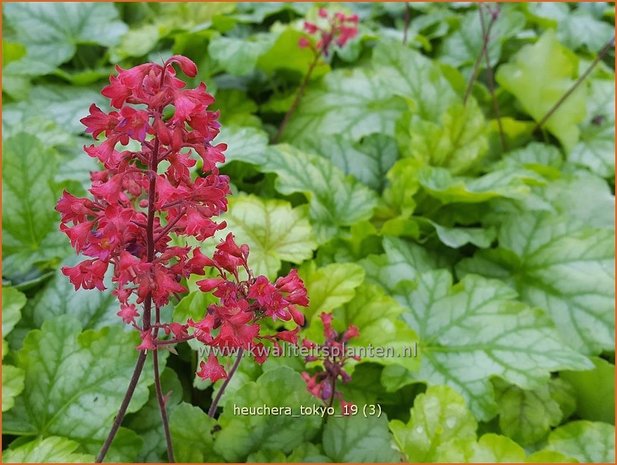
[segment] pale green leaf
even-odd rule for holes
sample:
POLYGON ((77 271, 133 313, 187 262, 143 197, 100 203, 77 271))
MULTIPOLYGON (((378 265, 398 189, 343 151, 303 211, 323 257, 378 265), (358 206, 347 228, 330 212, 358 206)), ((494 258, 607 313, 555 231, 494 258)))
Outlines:
POLYGON ((283 260, 295 263, 300 263, 304 260, 312 257, 313 250, 317 247, 309 222, 301 209, 297 208, 293 209, 289 203, 285 201, 272 199, 265 200, 254 196, 238 196, 231 199, 228 213, 223 216, 230 229, 234 233, 238 243, 247 243, 250 247, 249 262, 256 275, 264 274, 273 279, 279 270, 283 260))
POLYGON ((350 174, 363 183, 376 190, 381 190, 385 174, 392 166, 398 157, 398 151, 394 139, 378 134, 365 137, 360 144, 354 144, 349 140, 340 135, 327 136, 302 140, 300 147, 311 153, 315 153, 329 160, 346 174, 350 174))
POLYGON ((576 400, 576 410, 579 416, 584 419, 596 421, 601 421, 614 424, 615 416, 615 366, 602 358, 597 357, 593 357, 594 369, 587 371, 565 371, 561 373, 561 378, 570 383, 573 387, 576 400))
POLYGON ((408 129, 410 142, 408 147, 402 150, 403 155, 407 155, 427 163, 432 166, 440 166, 448 168, 452 174, 458 174, 468 171, 477 165, 488 150, 488 127, 482 112, 475 100, 471 99, 464 105, 458 102, 448 107, 436 122, 423 120, 415 116, 411 117, 408 129))
POLYGON ((219 65, 223 69, 234 75, 240 76, 244 76, 253 72, 260 56, 272 46, 273 37, 269 35, 255 35, 247 38, 242 38, 219 36, 213 38, 210 42, 208 48, 210 55, 219 65))
POLYGON ((397 99, 391 97, 390 90, 383 85, 380 71, 356 68, 351 70, 337 70, 326 75, 320 87, 310 87, 305 94, 302 101, 283 134, 283 141, 297 141, 303 138, 312 138, 315 134, 324 135, 340 134, 355 141, 371 133, 392 134, 394 129, 394 123, 404 109, 404 105, 397 99))
POLYGON ((543 182, 535 173, 523 170, 517 171, 509 169, 497 170, 476 178, 453 177, 447 169, 441 168, 425 167, 418 173, 420 185, 432 196, 444 203, 479 203, 501 197, 518 199, 528 194, 531 190, 529 184, 537 184, 543 182))
POLYGON ((340 463, 359 462, 376 462, 391 463, 400 461, 400 455, 393 446, 392 437, 388 429, 388 423, 386 418, 373 416, 365 418, 361 415, 329 418, 324 428, 323 437, 323 448, 326 455, 334 462, 340 463))
MULTIPOLYGON (((79 323, 70 317, 62 316, 45 322, 40 330, 31 331, 26 338, 22 349, 16 354, 16 366, 25 372, 25 389, 13 408, 3 416, 4 433, 18 435, 35 435, 40 434, 59 435, 78 442, 89 452, 97 452, 107 434, 127 387, 138 353, 135 349, 138 343, 137 335, 106 328, 98 331, 88 330, 82 333, 79 323)), ((136 411, 148 400, 147 384, 153 381, 145 376, 137 387, 128 411, 136 411)), ((130 439, 129 448, 135 448, 134 434, 126 430, 124 437, 130 439)), ((142 447, 138 439, 135 453, 142 447)), ((119 440, 118 448, 125 443, 119 440)))
POLYGON ((26 56, 10 64, 10 72, 28 75, 39 75, 51 73, 61 64, 71 59, 77 50, 77 45, 88 45, 95 44, 105 46, 115 45, 127 30, 127 26, 119 20, 116 8, 112 3, 16 3, 4 6, 3 11, 8 25, 17 31, 17 39, 26 46, 27 52, 26 56))
POLYGON ((588 354, 598 353, 602 350, 612 350, 614 343, 614 236, 612 230, 591 228, 575 219, 541 213, 528 212, 508 219, 503 223, 499 233, 500 250, 507 250, 515 261, 504 262, 498 255, 481 251, 471 260, 463 261, 459 269, 463 271, 492 275, 492 267, 496 265, 501 267, 519 292, 523 300, 548 310, 563 339, 573 348, 588 354))
POLYGON ((215 143, 224 143, 228 146, 225 152, 226 162, 237 161, 260 165, 264 163, 266 159, 266 153, 268 141, 268 136, 262 131, 258 129, 249 127, 241 127, 226 125, 221 128, 220 134, 216 139, 215 143))
POLYGON ((495 380, 495 394, 499 407, 499 425, 502 432, 523 446, 530 446, 538 442, 548 434, 551 427, 559 424, 562 419, 562 413, 558 402, 552 398, 550 389, 548 384, 532 390, 525 390, 500 380, 495 380))
POLYGON ((574 458, 583 463, 598 462, 611 463, 615 461, 615 430, 614 426, 606 423, 585 421, 574 421, 558 428, 549 435, 548 442, 546 449, 553 450, 574 458))
POLYGON ((408 462, 428 462, 437 461, 438 447, 448 448, 454 439, 468 440, 475 440, 477 423, 473 416, 469 411, 463 398, 458 393, 448 386, 430 386, 425 393, 418 395, 415 399, 409 422, 405 424, 399 420, 390 421, 390 427, 399 446, 406 456, 408 462))
POLYGON ((269 150, 267 160, 261 168, 264 171, 277 173, 278 177, 275 186, 278 191, 286 195, 299 192, 305 195, 309 202, 309 214, 316 231, 318 242, 322 243, 332 238, 339 229, 370 218, 376 201, 375 193, 355 180, 350 176, 345 176, 343 172, 323 157, 305 153, 289 145, 280 145, 269 150))
POLYGON ((202 463, 208 461, 215 461, 215 456, 213 456, 213 428, 216 424, 216 421, 208 416, 205 412, 198 407, 183 402, 179 405, 173 408, 170 417, 170 428, 174 449, 175 458, 177 462, 202 463))
POLYGON ((19 321, 21 317, 21 311, 27 301, 26 296, 15 288, 2 286, 2 335, 4 339, 12 330, 19 321))
POLYGON ((350 301, 356 293, 355 289, 363 283, 365 274, 364 271, 359 265, 351 263, 334 263, 318 268, 313 260, 299 269, 299 274, 305 285, 309 298, 309 306, 304 312, 308 321, 311 321, 313 315, 318 315, 322 312, 330 312, 336 308, 350 301))
MULTIPOLYGON (((2 162, 3 174, 3 238, 2 242, 3 258, 3 273, 8 277, 25 273, 36 263, 49 260, 63 255, 63 248, 44 247, 53 236, 60 236, 60 232, 56 229, 59 216, 54 210, 58 192, 52 182, 57 170, 54 150, 47 147, 37 138, 22 132, 4 141, 2 162)), ((67 240, 65 248, 69 248, 67 240)))
POLYGON ((24 390, 24 371, 11 365, 3 364, 2 371, 2 413, 12 408, 15 403, 15 398, 24 390))
MULTIPOLYGON (((504 89, 514 94, 525 110, 538 122, 571 87, 577 72, 577 63, 576 56, 557 41, 554 31, 550 30, 543 34, 536 43, 524 46, 513 58, 510 63, 502 65, 497 71, 496 80, 504 89)), ((553 133, 568 151, 578 142, 579 132, 577 124, 584 120, 586 108, 586 88, 580 85, 560 106, 543 126, 553 133)))
POLYGON ((440 446, 436 461, 445 462, 497 463, 519 463, 525 461, 525 450, 519 445, 507 437, 490 433, 482 436, 478 441, 462 440, 458 440, 444 446, 440 446))
POLYGON ((54 436, 44 438, 39 437, 32 441, 26 443, 15 448, 10 448, 3 452, 3 462, 9 463, 85 463, 94 461, 94 455, 83 454, 79 451, 80 445, 76 442, 62 437, 54 436))
POLYGON ((591 365, 587 358, 574 351, 562 341, 547 316, 540 309, 532 309, 515 300, 517 293, 501 281, 487 279, 470 274, 452 288, 452 276, 446 271, 437 270, 419 275, 416 284, 397 288, 397 299, 408 307, 403 317, 420 336, 421 367, 415 378, 434 384, 447 384, 462 394, 468 402, 473 413, 480 419, 490 419, 496 412, 496 406, 489 380, 491 376, 497 376, 526 389, 533 389, 547 382, 551 371, 566 369, 586 369, 591 365))
POLYGON ((437 123, 451 105, 460 100, 437 64, 418 52, 397 42, 381 40, 373 53, 373 62, 378 71, 379 82, 384 91, 393 93, 411 101, 414 115, 421 119, 437 123))

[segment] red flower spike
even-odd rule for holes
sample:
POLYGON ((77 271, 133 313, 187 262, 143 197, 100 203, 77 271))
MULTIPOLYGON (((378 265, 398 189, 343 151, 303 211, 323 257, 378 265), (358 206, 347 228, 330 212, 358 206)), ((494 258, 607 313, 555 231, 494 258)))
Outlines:
MULTIPOLYGON (((314 52, 318 55, 329 56, 330 48, 334 42, 340 48, 344 47, 349 40, 357 36, 359 19, 357 15, 346 16, 343 12, 338 12, 331 14, 325 8, 320 8, 318 11, 319 20, 315 23, 304 21, 304 29, 308 34, 320 37, 314 52)), ((301 38, 298 43, 299 47, 304 48, 308 47, 311 43, 305 38, 301 38)))
POLYGON ((302 374, 307 386, 308 391, 314 396, 322 400, 326 405, 330 405, 334 398, 339 398, 344 414, 346 405, 351 405, 344 400, 340 391, 336 390, 337 382, 348 383, 352 378, 344 369, 345 362, 350 359, 359 360, 359 358, 347 353, 345 343, 350 339, 359 335, 358 328, 351 324, 343 334, 338 333, 333 327, 333 315, 325 312, 319 315, 324 327, 325 342, 320 345, 306 339, 302 341, 302 346, 312 352, 305 359, 306 363, 319 360, 323 362, 324 371, 320 371, 312 376, 307 373, 302 374))
MULTIPOLYGON (((106 112, 94 104, 90 106, 88 115, 81 120, 88 134, 101 141, 83 148, 85 152, 102 163, 102 170, 92 172, 88 198, 78 198, 64 191, 56 207, 61 216, 61 230, 68 236, 72 247, 88 258, 75 266, 61 269, 76 288, 105 290, 104 277, 108 269, 111 273, 112 293, 119 301, 119 319, 141 331, 141 342, 137 350, 158 350, 160 337, 170 338, 166 344, 181 342, 192 338, 207 346, 251 350, 260 363, 266 360, 265 350, 256 355, 252 348, 264 346, 261 341, 297 343, 298 328, 291 328, 274 336, 261 336, 261 323, 264 319, 294 321, 298 326, 304 323, 304 317, 298 307, 309 305, 305 287, 294 271, 272 283, 262 275, 255 279, 248 263, 249 249, 246 244, 237 244, 231 232, 217 245, 213 256, 206 256, 197 246, 171 246, 179 240, 192 239, 186 243, 205 241, 227 226, 217 218, 227 210, 227 196, 230 192, 228 177, 219 173, 217 165, 225 161, 226 143, 212 144, 220 132, 219 113, 208 109, 215 101, 203 82, 191 90, 176 74, 177 69, 190 78, 198 74, 196 64, 186 57, 174 55, 163 64, 147 63, 128 69, 118 67, 101 93, 117 111, 106 112), (218 302, 204 309, 203 318, 197 321, 152 324, 148 318, 138 321, 146 308, 161 311, 173 296, 187 292, 183 283, 192 274, 204 276, 213 270, 219 274, 197 282, 202 292, 211 292, 218 302), (196 177, 193 172, 199 160, 202 173, 196 177), (172 111, 172 118, 162 117, 172 111), (131 150, 123 150, 130 143, 131 150)), ((198 375, 214 381, 227 375, 216 357, 212 356, 200 365, 198 375)))

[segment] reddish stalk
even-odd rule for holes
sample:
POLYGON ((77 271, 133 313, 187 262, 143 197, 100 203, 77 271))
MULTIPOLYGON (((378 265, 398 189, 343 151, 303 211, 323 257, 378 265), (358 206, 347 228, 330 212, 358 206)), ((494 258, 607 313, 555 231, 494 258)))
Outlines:
MULTIPOLYGON (((507 152, 508 149, 504 131, 500 116, 500 111, 498 102, 495 93, 495 86, 493 69, 490 63, 490 58, 488 52, 488 47, 483 47, 483 54, 485 59, 487 71, 487 81, 489 92, 492 98, 493 108, 497 122, 499 133, 501 147, 503 152, 507 152)), ((482 9, 482 5, 479 5, 478 11, 482 30, 483 37, 487 37, 487 43, 488 39, 487 34, 491 33, 487 30, 482 9)), ((492 17, 497 15, 498 11, 494 12, 496 13, 491 12, 492 17)))
POLYGON ((306 74, 303 79, 290 108, 286 113, 283 119, 273 140, 273 143, 277 143, 282 135, 292 115, 295 113, 304 94, 306 87, 319 60, 321 51, 315 51, 315 56, 308 69, 306 74))
MULTIPOLYGON (((497 18, 497 15, 492 15, 486 31, 483 31, 483 40, 481 52, 475 60, 471 75, 464 96, 464 104, 466 104, 469 97, 474 83, 477 79, 480 69, 480 63, 485 54, 488 54, 488 45, 489 43, 491 30, 497 18)), ((479 5, 478 8, 480 13, 482 19, 482 10, 481 12, 482 5, 479 5)))
POLYGON ((243 355, 243 350, 239 349, 237 357, 223 384, 217 393, 208 411, 208 417, 214 418, 215 413, 221 398, 230 382, 233 376, 238 368, 243 355))
POLYGON ((403 37, 402 41, 403 45, 407 45, 408 39, 408 33, 410 25, 411 17, 411 9, 408 2, 405 3, 404 25, 403 33, 403 37))
MULTIPOLYGON (((153 359, 154 381, 155 389, 163 426, 167 449, 168 462, 172 463, 175 462, 173 447, 166 408, 166 401, 162 391, 158 359, 158 349, 153 351, 153 359)), ((156 323, 160 324, 160 309, 156 307, 155 312, 156 323)), ((155 336, 157 335, 159 330, 155 328, 155 336)))
POLYGON ((578 87, 588 76, 614 45, 615 38, 614 36, 609 39, 598 53, 596 57, 585 71, 570 88, 553 106, 541 119, 534 128, 534 132, 542 127, 563 103, 578 87))
MULTIPOLYGON (((154 229, 155 206, 156 190, 156 174, 158 163, 159 140, 156 138, 149 162, 150 181, 149 182, 146 234, 147 240, 147 262, 151 263, 154 259, 155 252, 154 229)), ((104 459, 118 431, 125 416, 145 363, 147 355, 147 351, 142 351, 138 359, 126 393, 114 422, 110 431, 96 459, 96 463, 101 463, 104 459)), ((143 323, 143 331, 148 331, 151 327, 151 317, 152 297, 149 292, 144 302, 143 323)))

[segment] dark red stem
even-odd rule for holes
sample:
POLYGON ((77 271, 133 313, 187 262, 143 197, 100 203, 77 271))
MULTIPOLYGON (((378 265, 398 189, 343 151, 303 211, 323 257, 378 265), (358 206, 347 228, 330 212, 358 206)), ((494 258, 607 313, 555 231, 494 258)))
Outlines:
MULTIPOLYGON (((96 463, 101 463, 104 459, 123 421, 135 390, 146 360, 147 355, 147 351, 142 351, 139 356, 131 379, 118 413, 115 418, 111 429, 96 459, 96 463)), ((155 252, 154 243, 154 227, 156 188, 156 174, 158 161, 159 141, 157 138, 151 153, 149 166, 150 178, 148 194, 148 213, 146 229, 147 247, 147 262, 153 262, 155 252)), ((150 329, 151 325, 151 317, 152 297, 149 292, 144 302, 143 323, 143 330, 146 331, 150 329)))
POLYGON ((208 416, 214 418, 215 413, 221 398, 231 380, 233 376, 237 370, 243 355, 243 349, 239 349, 236 359, 223 384, 217 393, 208 411, 208 416))
MULTIPOLYGON (((166 401, 162 391, 158 359, 158 350, 153 350, 154 381, 157 399, 161 416, 167 449, 168 462, 172 463, 175 462, 173 447, 166 408, 166 401)), ((156 306, 155 315, 157 325, 160 324, 160 309, 156 306)), ((159 330, 155 328, 155 341, 159 330)))
POLYGON ((307 85, 321 55, 321 49, 315 51, 315 56, 309 67, 305 76, 298 89, 293 102, 283 119, 273 140, 273 143, 277 143, 282 135, 291 117, 295 112, 304 94, 307 85))

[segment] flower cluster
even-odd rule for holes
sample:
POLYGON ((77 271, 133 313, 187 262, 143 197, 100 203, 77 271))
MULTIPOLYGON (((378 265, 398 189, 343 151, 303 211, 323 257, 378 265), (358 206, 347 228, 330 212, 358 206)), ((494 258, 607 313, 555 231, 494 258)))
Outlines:
POLYGON ((320 317, 324 327, 325 342, 321 345, 305 339, 301 344, 313 354, 307 357, 305 362, 322 361, 324 370, 311 375, 303 371, 302 376, 306 383, 309 393, 320 399, 328 406, 332 405, 335 398, 339 399, 343 408, 347 403, 343 398, 342 394, 335 388, 339 379, 344 383, 350 382, 351 376, 345 371, 344 366, 347 360, 351 359, 360 360, 356 355, 349 355, 345 344, 352 338, 359 336, 359 329, 352 324, 342 333, 337 332, 333 327, 332 322, 333 318, 332 314, 323 312, 320 317))
POLYGON ((311 42, 308 38, 304 37, 299 40, 299 46, 303 48, 310 47, 319 55, 328 56, 331 47, 333 43, 342 48, 348 41, 356 36, 358 32, 358 22, 359 20, 357 15, 346 15, 342 12, 338 12, 331 14, 325 8, 320 8, 318 12, 319 21, 316 23, 305 21, 304 26, 305 31, 311 35, 319 37, 314 49, 311 42))
MULTIPOLYGON (((304 316, 296 306, 307 306, 309 302, 305 288, 296 271, 292 270, 287 276, 278 278, 273 285, 264 275, 254 277, 248 265, 248 249, 246 245, 238 246, 230 233, 224 241, 217 245, 213 258, 208 260, 208 265, 218 270, 218 277, 205 279, 197 282, 201 291, 213 293, 219 300, 219 304, 213 304, 208 307, 206 317, 197 322, 189 320, 188 326, 193 329, 193 336, 202 343, 219 349, 218 353, 234 353, 240 349, 250 351, 258 363, 263 363, 266 357, 264 347, 265 341, 278 345, 279 341, 283 341, 296 344, 299 327, 304 324, 304 316), (294 322, 295 326, 294 330, 281 330, 272 335, 261 334, 259 322, 264 319, 294 322), (247 279, 240 279, 243 274, 247 279)), ((198 376, 215 381, 226 376, 226 372, 212 353, 206 362, 201 362, 198 376)))
MULTIPOLYGON (((187 58, 176 54, 162 64, 148 63, 125 70, 117 67, 118 73, 102 91, 116 110, 105 112, 95 105, 90 106, 89 115, 81 120, 95 140, 104 135, 101 144, 84 147, 86 154, 100 161, 105 169, 91 174, 90 198, 78 198, 65 191, 55 208, 61 215, 61 229, 68 237, 74 249, 87 258, 75 266, 61 268, 76 288, 104 290, 107 270, 112 268, 113 293, 120 302, 119 318, 141 332, 140 350, 155 350, 160 344, 183 341, 196 336, 203 344, 242 347, 259 336, 258 320, 264 316, 303 323, 303 316, 294 305, 307 305, 306 292, 302 282, 294 272, 272 284, 264 276, 253 277, 247 263, 248 247, 236 245, 231 234, 217 246, 213 258, 206 257, 199 248, 172 244, 172 238, 192 237, 202 242, 226 227, 225 222, 215 219, 227 210, 229 179, 218 171, 217 164, 224 161, 225 144, 212 143, 219 132, 218 113, 207 109, 215 100, 202 83, 195 89, 186 89, 183 81, 176 76, 175 64, 189 77, 197 76, 197 67, 187 58), (209 307, 203 321, 161 324, 159 311, 173 296, 187 291, 181 282, 191 274, 203 275, 212 266, 220 272, 220 278, 214 282, 207 280, 201 282, 202 290, 214 290, 222 305, 209 307), (159 329, 173 337, 165 342, 158 339, 159 329), (190 173, 199 160, 202 172, 196 177, 190 173), (239 268, 245 269, 247 279, 240 281, 239 268), (152 307, 156 313, 156 321, 152 322, 152 307)), ((200 374, 211 379, 221 377, 222 371, 202 369, 200 374)), ((295 335, 282 332, 278 339, 295 341, 295 335)))

